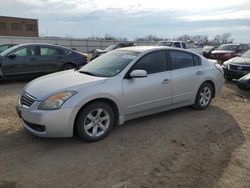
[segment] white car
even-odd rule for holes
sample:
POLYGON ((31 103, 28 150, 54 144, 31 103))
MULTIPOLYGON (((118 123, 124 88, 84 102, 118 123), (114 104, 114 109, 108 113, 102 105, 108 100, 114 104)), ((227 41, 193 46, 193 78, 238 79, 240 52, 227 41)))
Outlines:
POLYGON ((224 81, 223 76, 223 70, 221 66, 206 59, 194 53, 185 50, 168 47, 128 47, 109 52, 97 58, 85 66, 78 70, 70 70, 52 74, 38 78, 27 84, 21 93, 17 107, 18 113, 23 120, 25 128, 33 134, 38 136, 47 137, 70 137, 77 133, 83 140, 91 142, 99 140, 108 135, 115 124, 121 125, 128 120, 176 108, 190 105, 197 109, 202 110, 208 107, 212 99, 221 90, 224 81))

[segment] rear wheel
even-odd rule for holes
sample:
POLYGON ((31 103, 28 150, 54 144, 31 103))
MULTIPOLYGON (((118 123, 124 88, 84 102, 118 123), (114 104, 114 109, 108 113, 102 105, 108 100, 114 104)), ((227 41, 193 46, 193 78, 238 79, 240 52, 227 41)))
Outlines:
POLYGON ((208 107, 212 99, 213 94, 214 92, 213 87, 208 83, 206 82, 202 84, 199 89, 196 96, 195 102, 193 106, 193 108, 199 110, 203 110, 208 107))
POLYGON ((76 68, 76 65, 75 65, 71 63, 67 63, 62 66, 62 70, 68 70, 76 68))
POLYGON ((76 123, 77 132, 80 138, 88 142, 92 142, 100 140, 107 136, 113 127, 115 122, 114 113, 111 107, 107 104, 103 102, 95 102, 85 107, 79 112, 78 117, 76 123))

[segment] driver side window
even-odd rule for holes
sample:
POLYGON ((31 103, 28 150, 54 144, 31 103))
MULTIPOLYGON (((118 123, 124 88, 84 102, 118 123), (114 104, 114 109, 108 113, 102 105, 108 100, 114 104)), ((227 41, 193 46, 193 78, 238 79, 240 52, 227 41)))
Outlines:
POLYGON ((36 48, 34 47, 25 47, 21 49, 20 49, 13 53, 14 54, 17 56, 34 56, 36 52, 36 48))
POLYGON ((167 66, 165 52, 163 51, 156 51, 158 52, 153 52, 144 56, 136 63, 132 69, 133 70, 143 70, 147 71, 148 74, 152 74, 166 71, 167 70, 167 66))

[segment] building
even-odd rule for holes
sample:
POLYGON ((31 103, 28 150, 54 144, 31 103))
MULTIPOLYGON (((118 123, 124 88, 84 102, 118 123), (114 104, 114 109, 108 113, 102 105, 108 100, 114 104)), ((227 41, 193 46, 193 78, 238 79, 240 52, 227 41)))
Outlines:
POLYGON ((34 19, 22 18, 12 17, 0 16, 0 36, 16 36, 33 37, 37 37, 39 36, 38 27, 38 19, 34 19))

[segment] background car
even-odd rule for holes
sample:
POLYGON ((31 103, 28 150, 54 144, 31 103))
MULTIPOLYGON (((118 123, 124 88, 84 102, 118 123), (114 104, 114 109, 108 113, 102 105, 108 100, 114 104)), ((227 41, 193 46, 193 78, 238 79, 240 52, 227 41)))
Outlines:
POLYGON ((34 74, 44 74, 58 71, 63 70, 71 69, 85 65, 87 62, 87 57, 81 53, 62 47, 55 45, 31 43, 33 44, 25 44, 17 45, 6 50, 0 54, 0 78, 7 78, 11 76, 34 74))
POLYGON ((246 75, 238 80, 237 85, 239 88, 246 90, 250 90, 250 73, 246 75))
POLYGON ((1 53, 9 48, 10 48, 16 45, 17 44, 1 44, 0 47, 0 53, 1 53))
POLYGON ((23 120, 25 128, 33 134, 42 137, 69 137, 73 136, 74 131, 84 140, 90 142, 99 140, 107 136, 115 124, 122 124, 128 120, 184 106, 191 106, 196 109, 203 110, 207 108, 212 100, 219 92, 223 85, 223 71, 220 65, 212 62, 201 56, 185 50, 168 47, 157 47, 139 46, 114 50, 107 53, 94 60, 90 63, 78 70, 70 70, 52 74, 34 80, 25 87, 20 96, 17 108, 17 112, 23 120))
POLYGON ((202 51, 202 55, 207 58, 209 59, 211 55, 211 52, 217 48, 214 46, 204 46, 202 51))
POLYGON ((90 55, 89 60, 90 61, 112 50, 121 48, 125 47, 129 47, 134 46, 134 43, 128 42, 124 42, 126 43, 120 43, 108 46, 108 47, 103 50, 99 49, 94 50, 90 55))
POLYGON ((247 74, 250 73, 250 50, 247 51, 247 52, 240 57, 235 57, 229 60, 224 62, 222 66, 224 71, 224 78, 227 80, 238 79, 247 74))
POLYGON ((240 56, 248 50, 249 50, 249 45, 247 44, 222 44, 224 45, 220 45, 217 49, 212 51, 210 57, 210 58, 218 60, 218 62, 222 64, 223 62, 228 60, 234 57, 239 56, 240 56))
POLYGON ((155 45, 158 46, 166 46, 180 48, 187 49, 187 46, 185 41, 160 41, 155 45))

